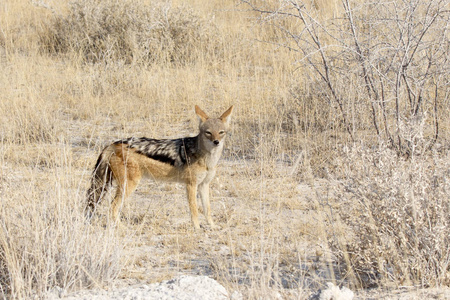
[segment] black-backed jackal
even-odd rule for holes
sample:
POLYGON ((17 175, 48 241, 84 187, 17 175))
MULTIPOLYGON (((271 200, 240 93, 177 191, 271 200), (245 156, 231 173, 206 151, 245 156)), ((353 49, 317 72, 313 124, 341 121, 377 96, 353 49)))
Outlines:
POLYGON ((197 201, 197 189, 202 200, 203 212, 209 225, 214 228, 214 223, 211 216, 209 193, 209 185, 216 172, 216 166, 221 156, 227 131, 229 127, 233 105, 218 118, 210 118, 197 105, 194 110, 200 119, 200 132, 197 136, 177 139, 166 139, 130 138, 117 141, 105 148, 99 156, 93 172, 91 185, 88 191, 86 212, 89 217, 93 214, 96 206, 104 194, 111 185, 114 179, 117 183, 117 190, 111 206, 111 216, 116 223, 119 219, 119 212, 123 202, 135 189, 143 176, 147 176, 157 180, 167 180, 185 183, 187 188, 187 196, 191 215, 191 219, 195 229, 199 229, 197 201))

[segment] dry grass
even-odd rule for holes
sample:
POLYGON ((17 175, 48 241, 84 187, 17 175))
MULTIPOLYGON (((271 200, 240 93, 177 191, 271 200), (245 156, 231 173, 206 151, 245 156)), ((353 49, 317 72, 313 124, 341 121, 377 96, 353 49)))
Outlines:
POLYGON ((449 188, 448 177, 450 168, 448 154, 417 155, 408 160, 398 158, 395 152, 384 147, 377 149, 364 149, 364 147, 356 147, 348 151, 342 164, 347 173, 347 178, 340 182, 338 196, 341 200, 342 210, 339 214, 340 220, 351 228, 352 235, 338 233, 334 242, 342 257, 346 262, 360 285, 364 286, 378 284, 388 285, 393 282, 404 285, 437 286, 444 286, 449 284, 449 274, 450 251, 448 247, 450 235, 449 212, 450 207, 448 199, 449 188))
POLYGON ((80 189, 79 176, 70 176, 80 172, 75 169, 70 145, 60 142, 44 145, 40 142, 34 149, 21 154, 17 159, 4 158, 9 153, 21 152, 20 148, 30 146, 18 146, 3 140, 2 146, 1 199, 1 220, 0 253, 1 264, 0 279, 3 297, 24 298, 35 296, 42 298, 48 291, 58 287, 68 289, 99 286, 116 278, 121 268, 120 255, 123 246, 115 238, 113 231, 88 225, 80 213, 83 198, 80 189), (24 160, 21 156, 32 156, 24 160))
MULTIPOLYGON (((159 1, 75 1, 69 5, 62 1, 6 1, 0 7, 0 248, 0 295, 5 298, 41 297, 56 287, 66 292, 86 288, 160 281, 181 273, 210 275, 225 285, 229 291, 239 290, 249 299, 281 297, 303 299, 329 279, 355 287, 371 285, 390 286, 409 285, 422 286, 449 286, 449 204, 449 121, 442 116, 440 120, 440 137, 433 151, 427 151, 422 122, 433 123, 426 115, 418 124, 405 123, 400 134, 415 147, 409 159, 399 157, 377 140, 366 126, 372 121, 359 109, 365 104, 354 97, 348 108, 354 116, 357 143, 350 143, 336 108, 324 95, 316 80, 296 69, 296 54, 260 41, 276 41, 285 37, 269 25, 255 23, 256 14, 235 1, 159 1), (178 137, 196 132, 198 123, 193 112, 194 103, 215 115, 232 104, 236 105, 233 125, 217 180, 212 187, 212 216, 223 229, 196 233, 191 230, 183 186, 144 182, 124 207, 125 228, 117 231, 107 226, 106 200, 98 217, 91 225, 85 222, 82 212, 91 169, 101 148, 112 140, 129 136, 178 137), (393 228, 402 233, 398 236, 393 235, 393 228)), ((314 1, 318 13, 329 17, 336 14, 336 1, 314 1)), ((292 29, 299 25, 285 20, 285 25, 292 29)))
POLYGON ((167 63, 184 64, 198 60, 202 56, 214 56, 215 49, 220 49, 213 39, 214 26, 196 14, 191 7, 184 5, 172 7, 169 3, 157 2, 151 5, 137 1, 77 1, 71 3, 68 15, 54 15, 46 30, 41 35, 41 46, 49 53, 62 53, 74 56, 82 62, 122 63, 127 64, 134 63, 143 66, 153 63, 163 64, 167 63))

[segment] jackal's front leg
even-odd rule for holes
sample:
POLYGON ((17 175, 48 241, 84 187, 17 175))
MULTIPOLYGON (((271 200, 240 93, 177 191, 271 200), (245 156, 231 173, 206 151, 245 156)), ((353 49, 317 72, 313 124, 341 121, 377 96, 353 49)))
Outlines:
POLYGON ((191 183, 187 183, 187 194, 189 205, 190 212, 191 216, 191 220, 194 226, 194 229, 200 229, 200 227, 198 219, 198 211, 196 195, 197 193, 197 184, 194 182, 189 182, 191 183))
POLYGON ((208 223, 212 228, 216 227, 212 219, 211 214, 211 210, 209 196, 209 182, 202 182, 198 187, 200 196, 202 201, 203 211, 208 223))

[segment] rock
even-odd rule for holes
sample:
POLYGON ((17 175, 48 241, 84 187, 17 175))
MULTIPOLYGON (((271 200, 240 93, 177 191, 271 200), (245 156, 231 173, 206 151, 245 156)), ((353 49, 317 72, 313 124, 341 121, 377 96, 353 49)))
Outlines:
POLYGON ((345 287, 340 288, 329 281, 327 284, 327 288, 319 291, 319 293, 315 295, 310 299, 312 300, 352 300, 354 297, 354 292, 349 289, 345 287))

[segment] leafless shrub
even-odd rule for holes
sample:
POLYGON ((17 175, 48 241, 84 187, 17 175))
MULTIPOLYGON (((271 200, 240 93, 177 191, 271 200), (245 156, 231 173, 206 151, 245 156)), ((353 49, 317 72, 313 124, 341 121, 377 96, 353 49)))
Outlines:
MULTIPOLYGON (((449 217, 448 153, 440 147, 439 154, 430 151, 439 137, 439 125, 448 113, 449 88, 448 83, 449 69, 447 32, 449 23, 448 2, 439 0, 419 1, 398 1, 378 2, 341 0, 341 11, 335 11, 335 17, 327 19, 322 17, 323 13, 308 1, 285 0, 278 3, 259 1, 242 1, 260 15, 263 23, 276 29, 281 34, 265 41, 297 53, 298 62, 303 72, 299 80, 299 88, 292 93, 296 102, 314 112, 315 100, 328 114, 326 120, 316 124, 346 132, 353 142, 348 152, 333 159, 338 168, 327 175, 339 177, 339 192, 336 197, 342 205, 337 212, 336 222, 343 221, 349 229, 345 236, 333 228, 330 240, 335 252, 346 264, 356 286, 369 286, 390 281, 398 285, 410 283, 425 286, 449 284, 450 254, 447 246, 450 242, 449 217), (370 143, 374 147, 356 146, 368 133, 378 137, 379 147, 371 138, 370 143), (339 115, 339 121, 332 120, 339 115)), ((312 117, 310 113, 298 117, 312 117)), ((309 124, 301 119, 301 124, 309 124)))
POLYGON ((432 146, 439 136, 439 121, 447 112, 449 89, 448 85, 449 67, 447 32, 449 23, 448 2, 439 0, 417 1, 418 0, 378 2, 342 0, 342 13, 336 12, 337 17, 322 21, 321 12, 307 1, 285 0, 274 8, 258 1, 243 1, 260 14, 263 21, 283 33, 280 39, 267 41, 298 53, 298 61, 303 71, 311 76, 304 85, 318 85, 323 92, 314 98, 327 97, 332 108, 342 121, 341 126, 354 141, 358 138, 357 133, 359 129, 369 128, 400 153, 409 155, 411 151, 411 144, 400 135, 401 122, 412 120, 425 113, 432 114, 432 121, 426 125, 425 136, 432 146), (297 26, 286 26, 286 19, 296 22, 297 26))
POLYGON ((42 33, 41 41, 44 49, 51 53, 70 53, 81 56, 82 61, 93 62, 108 62, 117 61, 125 63, 137 62, 147 64, 155 62, 164 62, 187 63, 199 56, 199 49, 208 49, 209 38, 212 34, 213 26, 199 16, 187 6, 179 6, 174 8, 167 2, 156 2, 150 5, 137 1, 98 1, 77 0, 71 2, 68 15, 54 14, 46 32, 42 33))

